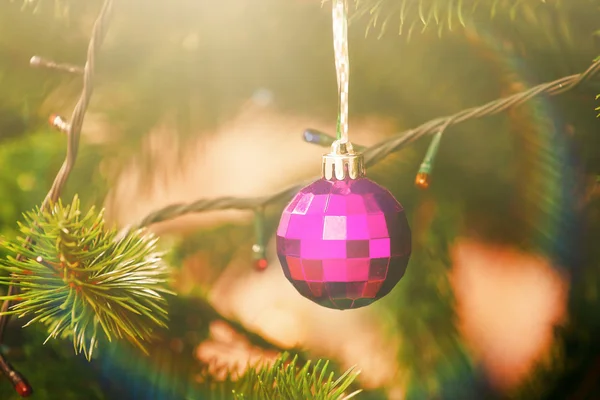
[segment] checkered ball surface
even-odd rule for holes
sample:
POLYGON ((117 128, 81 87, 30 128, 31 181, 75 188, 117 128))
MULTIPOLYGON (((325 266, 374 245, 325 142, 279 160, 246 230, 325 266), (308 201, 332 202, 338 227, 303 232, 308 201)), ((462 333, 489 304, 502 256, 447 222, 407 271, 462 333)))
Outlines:
POLYGON ((327 308, 347 309, 364 307, 388 294, 404 275, 411 253, 411 233, 403 208, 387 190, 367 178, 360 178, 355 180, 331 181, 320 179, 301 190, 291 201, 283 212, 277 232, 277 253, 286 277, 301 295, 327 308))

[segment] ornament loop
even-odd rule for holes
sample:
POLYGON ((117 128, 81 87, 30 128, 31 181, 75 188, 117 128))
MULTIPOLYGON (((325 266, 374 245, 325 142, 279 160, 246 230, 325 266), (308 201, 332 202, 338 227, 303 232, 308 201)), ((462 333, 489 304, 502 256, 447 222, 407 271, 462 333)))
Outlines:
POLYGON ((343 142, 348 142, 348 102, 349 80, 349 65, 348 42, 347 28, 348 22, 348 7, 347 0, 333 0, 332 7, 333 39, 338 90, 338 110, 337 133, 337 139, 343 142))
POLYGON ((322 177, 328 180, 334 180, 357 179, 365 176, 365 170, 364 159, 361 153, 355 153, 351 143, 338 140, 332 144, 330 153, 323 155, 322 173, 322 177))

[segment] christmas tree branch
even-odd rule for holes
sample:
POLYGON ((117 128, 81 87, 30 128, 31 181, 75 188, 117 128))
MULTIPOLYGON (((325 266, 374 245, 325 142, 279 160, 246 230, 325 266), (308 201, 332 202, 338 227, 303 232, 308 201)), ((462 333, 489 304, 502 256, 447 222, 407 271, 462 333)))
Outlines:
POLYGON ((329 361, 319 360, 315 362, 302 361, 296 356, 290 360, 289 354, 285 353, 278 357, 272 365, 266 364, 251 367, 241 376, 227 375, 225 381, 214 381, 209 374, 204 379, 204 386, 216 390, 220 389, 227 394, 224 398, 231 398, 236 400, 255 399, 293 399, 308 398, 316 400, 349 400, 363 391, 361 389, 348 393, 353 382, 360 373, 355 367, 351 367, 338 378, 334 380, 335 373, 330 370, 329 361))
MULTIPOLYGON (((83 71, 83 86, 81 94, 73 112, 68 130, 67 155, 47 195, 42 204, 41 209, 45 210, 48 206, 57 201, 63 189, 74 166, 78 153, 80 136, 84 118, 93 92, 93 81, 94 75, 95 59, 106 33, 107 22, 112 8, 112 0, 105 0, 98 17, 95 22, 92 34, 89 42, 86 63, 83 71)), ((2 342, 5 330, 9 317, 8 311, 11 305, 11 301, 7 299, 3 302, 0 314, 0 343, 2 342)), ((15 289, 13 285, 9 285, 7 296, 9 298, 14 295, 15 289)), ((39 58, 34 57, 30 62, 34 65, 40 65, 39 58)), ((27 237, 26 242, 31 245, 31 239, 27 237)), ((22 261, 22 256, 18 255, 17 260, 22 261)))
MULTIPOLYGON (((372 29, 379 28, 379 38, 385 33, 391 22, 395 20, 399 22, 398 31, 400 35, 406 33, 409 39, 414 32, 423 32, 431 25, 436 26, 440 36, 444 30, 451 31, 456 27, 467 25, 468 21, 473 19, 476 11, 482 11, 489 14, 489 18, 493 18, 502 11, 506 12, 509 17, 514 19, 518 12, 535 16, 536 8, 540 4, 540 0, 461 0, 457 2, 438 0, 353 0, 356 8, 353 18, 360 18, 365 16, 370 20, 367 29, 367 34, 372 29)), ((548 5, 559 8, 555 4, 548 5)))
MULTIPOLYGON (((587 70, 582 73, 564 77, 551 82, 541 84, 519 93, 493 101, 478 107, 468 108, 450 116, 442 117, 429 121, 417 127, 401 133, 366 149, 364 155, 367 166, 374 165, 392 153, 400 150, 423 136, 434 134, 447 128, 465 121, 493 115, 522 104, 535 97, 542 95, 554 96, 571 90, 583 84, 596 76, 600 73, 600 61, 596 60, 587 70)), ((305 185, 316 180, 312 178, 303 182, 292 185, 271 195, 258 197, 222 197, 210 199, 200 199, 190 203, 173 204, 157 210, 150 213, 137 223, 135 227, 143 227, 192 213, 196 213, 215 210, 234 209, 242 210, 247 209, 256 209, 290 198, 305 185)))

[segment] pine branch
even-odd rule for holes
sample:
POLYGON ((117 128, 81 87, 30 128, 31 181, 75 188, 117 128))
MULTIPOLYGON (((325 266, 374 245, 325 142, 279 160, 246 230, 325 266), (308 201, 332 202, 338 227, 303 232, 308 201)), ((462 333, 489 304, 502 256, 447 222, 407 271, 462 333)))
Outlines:
POLYGON ((204 385, 208 387, 212 393, 224 393, 223 398, 241 400, 309 399, 320 400, 348 400, 356 396, 360 390, 347 394, 346 392, 359 373, 350 368, 334 381, 334 372, 328 372, 329 361, 318 360, 314 365, 308 361, 299 369, 297 356, 289 361, 289 354, 285 353, 277 359, 273 365, 264 365, 259 368, 249 368, 242 376, 238 377, 228 374, 224 381, 215 382, 207 374, 204 378, 204 385))
POLYGON ((541 0, 354 0, 356 8, 352 18, 357 19, 365 16, 369 19, 367 33, 374 28, 378 28, 380 37, 384 34, 391 23, 399 24, 398 31, 400 35, 407 34, 409 39, 414 32, 424 32, 431 26, 437 27, 438 32, 441 36, 443 31, 451 31, 458 26, 467 26, 467 20, 472 18, 476 12, 487 14, 491 19, 502 13, 513 19, 522 12, 530 16, 539 13, 538 7, 557 7, 557 5, 541 0))
MULTIPOLYGON (((112 0, 105 0, 95 23, 88 47, 87 59, 83 72, 83 87, 82 92, 73 112, 68 131, 68 137, 67 152, 64 163, 58 172, 49 192, 42 203, 41 210, 45 211, 47 206, 57 201, 76 161, 79 145, 79 140, 84 119, 93 90, 92 80, 93 81, 95 62, 95 57, 105 36, 106 23, 111 13, 112 5, 112 0)), ((15 294, 15 287, 12 280, 8 285, 6 298, 0 309, 0 343, 2 343, 10 314, 8 312, 15 294)), ((17 392, 21 395, 30 395, 32 390, 24 379, 19 380, 13 378, 19 374, 15 369, 7 369, 2 371, 9 379, 17 392)), ((23 248, 29 250, 32 240, 28 236, 23 242, 23 248)), ((20 262, 25 260, 21 254, 17 254, 15 261, 20 262)))
POLYGON ((1 297, 5 300, 20 300, 7 314, 13 314, 19 317, 32 317, 26 326, 38 322, 48 326, 49 338, 72 337, 76 354, 82 352, 90 359, 97 345, 100 331, 109 341, 115 338, 124 338, 146 351, 143 342, 151 339, 156 328, 165 327, 167 316, 163 295, 169 292, 162 287, 168 278, 168 270, 156 249, 157 239, 140 231, 118 238, 116 229, 105 229, 102 212, 96 213, 93 208, 83 215, 79 209, 79 201, 76 196, 71 205, 64 206, 60 200, 48 211, 38 209, 25 215, 25 222, 20 225, 20 230, 28 239, 19 238, 18 243, 7 243, 6 248, 11 255, 0 263, 0 268, 8 273, 9 277, 0 277, 0 284, 11 284, 20 289, 19 295, 1 297), (34 248, 30 248, 29 239, 33 242, 34 248))
MULTIPOLYGON (((72 114, 71 121, 68 127, 68 132, 67 153, 64 161, 48 193, 41 206, 41 210, 45 210, 48 205, 57 201, 66 182, 74 166, 77 157, 79 146, 79 141, 84 119, 93 91, 93 83, 95 64, 95 59, 106 33, 106 25, 112 9, 112 0, 105 0, 95 23, 88 47, 87 58, 83 73, 83 86, 81 94, 72 114)), ((8 316, 7 312, 10 307, 10 301, 4 301, 0 310, 0 343, 2 342, 6 325, 8 321, 8 316)), ((7 295, 10 299, 14 292, 13 285, 9 285, 7 295)), ((31 241, 28 237, 25 241, 30 244, 31 241)), ((16 259, 21 259, 20 254, 16 259)))
MULTIPOLYGON (((554 81, 538 85, 527 90, 507 97, 498 99, 478 107, 469 108, 450 116, 442 117, 429 121, 416 128, 403 132, 365 150, 364 154, 366 165, 371 166, 376 164, 392 153, 402 149, 425 135, 431 135, 462 122, 496 114, 522 104, 533 98, 543 95, 553 96, 572 90, 589 81, 600 73, 600 60, 595 60, 593 64, 583 73, 564 77, 554 81)), ((297 183, 271 195, 251 198, 231 197, 223 197, 211 199, 200 199, 188 204, 173 204, 151 212, 132 227, 143 227, 178 217, 183 215, 214 210, 235 209, 255 209, 289 199, 303 187, 318 178, 312 179, 297 183)), ((132 228, 128 227, 125 231, 132 228)))

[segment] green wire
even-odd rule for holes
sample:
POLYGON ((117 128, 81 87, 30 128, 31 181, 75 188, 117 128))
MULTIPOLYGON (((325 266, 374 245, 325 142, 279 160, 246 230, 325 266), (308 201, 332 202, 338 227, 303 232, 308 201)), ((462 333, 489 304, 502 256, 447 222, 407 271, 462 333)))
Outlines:
POLYGON ((433 166, 434 159, 437 154, 443 131, 438 131, 434 136, 428 148, 427 152, 423 161, 419 169, 418 173, 430 174, 433 166))

